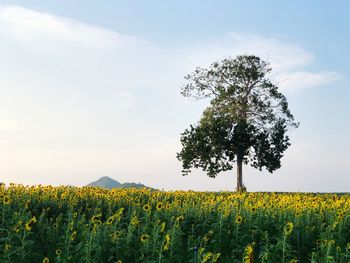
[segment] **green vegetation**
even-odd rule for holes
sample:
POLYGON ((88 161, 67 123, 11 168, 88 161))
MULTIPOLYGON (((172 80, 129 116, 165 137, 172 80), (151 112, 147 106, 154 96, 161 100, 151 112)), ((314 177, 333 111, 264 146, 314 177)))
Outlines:
POLYGON ((223 262, 227 263, 270 262, 288 263, 293 262, 335 262, 342 263, 350 261, 350 195, 316 194, 236 193, 226 192, 219 193, 187 192, 178 191, 174 192, 153 191, 145 189, 117 189, 109 190, 91 187, 78 188, 72 187, 26 187, 19 185, 12 185, 8 188, 0 187, 0 262, 69 262, 76 263, 105 262, 144 263, 223 262))

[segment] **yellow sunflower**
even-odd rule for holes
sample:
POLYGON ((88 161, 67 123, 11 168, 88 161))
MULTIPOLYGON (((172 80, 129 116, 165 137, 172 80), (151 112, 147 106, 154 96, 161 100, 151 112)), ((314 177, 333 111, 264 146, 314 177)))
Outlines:
POLYGON ((115 217, 114 216, 110 216, 107 221, 106 224, 110 225, 115 221, 115 217))
POLYGON ((288 236, 292 233, 293 229, 293 224, 292 222, 288 222, 284 227, 284 233, 287 237, 288 236))
POLYGON ((148 236, 150 235, 144 234, 142 236, 141 234, 140 241, 143 243, 147 243, 150 237, 148 236))
POLYGON ((12 246, 10 244, 6 243, 5 242, 4 248, 5 252, 9 251, 10 250, 12 246))
POLYGON ((146 203, 143 207, 143 209, 145 212, 149 212, 151 210, 151 206, 147 204, 146 203))
POLYGON ((137 216, 133 216, 131 221, 131 225, 135 226, 138 225, 139 222, 137 216))
POLYGON ((101 224, 102 223, 100 219, 102 217, 102 213, 99 213, 99 214, 92 216, 91 221, 95 224, 101 224))
POLYGON ((25 224, 25 229, 28 231, 30 231, 35 223, 37 222, 37 220, 35 216, 33 216, 33 218, 28 221, 29 222, 25 224))
POLYGON ((177 223, 181 223, 184 219, 184 217, 182 216, 180 216, 176 218, 177 223))
POLYGON ((160 202, 158 202, 156 206, 156 208, 158 211, 162 209, 163 208, 163 204, 160 202))
POLYGON ((169 234, 166 234, 163 244, 163 251, 165 251, 169 250, 171 243, 171 238, 169 234))
POLYGON ((4 198, 3 196, 3 204, 7 205, 11 203, 11 198, 9 196, 5 196, 4 198))
POLYGON ((71 238, 71 239, 73 242, 76 238, 77 232, 75 231, 73 231, 70 238, 71 238))
POLYGON ((166 224, 164 221, 161 225, 160 229, 160 233, 164 232, 166 224))

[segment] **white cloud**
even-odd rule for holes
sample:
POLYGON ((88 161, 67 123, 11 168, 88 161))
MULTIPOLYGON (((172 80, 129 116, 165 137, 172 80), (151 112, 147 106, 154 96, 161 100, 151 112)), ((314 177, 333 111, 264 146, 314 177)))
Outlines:
POLYGON ((313 55, 296 45, 290 44, 280 40, 272 38, 269 38, 253 34, 235 33, 230 33, 214 41, 207 43, 201 43, 184 51, 186 56, 190 58, 190 62, 195 63, 201 62, 201 64, 208 64, 215 60, 224 58, 228 56, 234 57, 243 54, 254 54, 270 62, 274 72, 277 73, 297 69, 310 64, 313 60, 313 55))
POLYGON ((225 178, 214 181, 206 177, 202 186, 197 186, 197 177, 179 178, 181 167, 175 156, 179 148, 178 138, 184 127, 196 120, 203 109, 203 104, 191 104, 180 96, 179 88, 183 82, 183 76, 198 66, 205 66, 216 60, 244 53, 255 54, 271 61, 274 73, 273 77, 277 79, 286 78, 283 88, 294 90, 323 85, 339 78, 337 73, 328 71, 310 72, 303 69, 314 61, 313 55, 299 47, 280 40, 249 34, 232 33, 214 41, 184 47, 166 48, 136 37, 122 35, 111 30, 82 23, 78 21, 15 6, 1 6, 0 11, 0 120, 6 120, 0 128, 12 134, 7 142, 1 141, 0 154, 1 159, 0 174, 7 175, 0 180, 30 183, 71 183, 71 177, 83 181, 85 176, 93 181, 97 176, 107 175, 128 176, 129 181, 144 182, 169 189, 180 188, 206 189, 216 190, 226 188, 225 178), (20 133, 15 133, 11 122, 20 133))
POLYGON ((323 86, 327 85, 341 78, 341 75, 335 72, 329 71, 322 71, 317 73, 301 71, 296 71, 298 72, 284 73, 277 75, 280 83, 280 87, 284 90, 291 91, 301 90, 301 89, 314 87, 323 86))
POLYGON ((229 56, 234 57, 243 54, 254 54, 269 62, 272 68, 271 79, 277 83, 280 83, 280 87, 285 91, 289 92, 311 87, 323 86, 341 78, 338 73, 331 71, 307 72, 302 68, 312 65, 314 59, 313 55, 296 45, 287 43, 277 39, 264 37, 252 34, 245 34, 231 33, 215 41, 208 43, 202 43, 197 46, 182 50, 182 54, 177 56, 181 67, 186 69, 187 72, 199 65, 209 66, 214 61, 222 59, 229 56))
POLYGON ((125 44, 126 36, 121 36, 115 32, 110 30, 85 24, 71 19, 63 18, 50 14, 28 9, 18 6, 4 6, 0 8, 1 33, 10 35, 14 37, 18 40, 26 44, 31 44, 34 42, 37 48, 38 42, 44 47, 54 46, 58 43, 63 44, 78 44, 93 48, 103 49, 104 48, 119 46, 125 44))

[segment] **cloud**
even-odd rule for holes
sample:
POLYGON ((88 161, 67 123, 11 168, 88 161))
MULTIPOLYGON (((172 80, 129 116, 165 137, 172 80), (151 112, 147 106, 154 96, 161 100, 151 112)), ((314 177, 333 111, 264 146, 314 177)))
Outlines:
POLYGON ((185 57, 189 57, 189 62, 198 62, 198 60, 204 64, 208 64, 214 60, 221 59, 229 56, 233 57, 244 54, 254 54, 270 62, 274 72, 278 73, 297 69, 310 64, 314 60, 313 55, 296 45, 287 43, 278 39, 265 37, 254 34, 242 33, 231 33, 228 34, 217 39, 217 40, 205 43, 201 43, 194 47, 191 47, 184 52, 186 52, 185 57))
POLYGON ((115 32, 110 30, 81 23, 75 20, 64 18, 50 14, 28 9, 18 6, 2 6, 0 9, 1 33, 9 35, 26 44, 32 44, 33 42, 37 45, 39 41, 44 47, 55 46, 57 43, 62 44, 76 44, 98 49, 102 49, 110 47, 117 47, 125 44, 127 38, 131 40, 133 39, 130 37, 122 36, 115 32))
POLYGON ((342 77, 341 75, 335 72, 329 71, 322 71, 317 73, 301 71, 296 71, 298 72, 284 73, 277 76, 280 87, 284 90, 291 91, 295 91, 307 88, 322 86, 328 85, 342 77))
POLYGON ((315 60, 313 55, 302 48, 294 44, 290 44, 278 39, 265 37, 253 34, 237 33, 230 33, 215 41, 207 43, 202 43, 197 46, 182 50, 182 55, 178 55, 180 65, 188 71, 192 70, 197 66, 208 66, 214 61, 229 57, 234 57, 238 55, 247 54, 247 55, 254 54, 269 62, 272 69, 271 78, 274 82, 279 83, 283 91, 291 92, 311 87, 323 86, 331 83, 341 78, 341 75, 332 71, 306 72, 304 68, 311 65, 315 60))
MULTIPOLYGON (((12 39, 17 45, 16 50, 27 50, 26 56, 30 53, 45 60, 39 60, 41 71, 43 63, 47 62, 50 70, 52 64, 66 64, 68 70, 72 70, 72 74, 81 79, 86 79, 89 68, 94 75, 98 71, 104 71, 100 79, 108 74, 105 82, 122 82, 127 80, 129 86, 154 85, 155 81, 162 83, 170 82, 180 84, 183 76, 197 66, 207 66, 212 62, 229 56, 234 57, 241 54, 255 54, 269 61, 273 69, 273 79, 284 81, 283 87, 287 89, 298 90, 302 88, 319 86, 333 81, 341 77, 335 72, 328 71, 312 72, 303 71, 303 67, 311 65, 314 60, 313 55, 297 45, 288 43, 274 38, 269 38, 253 34, 231 32, 213 41, 201 42, 190 46, 173 48, 166 48, 133 36, 122 35, 112 30, 83 23, 72 19, 64 18, 51 14, 28 9, 18 6, 0 6, 0 35, 7 40, 12 39), (55 54, 44 54, 48 51, 58 53, 61 59, 55 54), (297 86, 293 89, 292 84, 297 86), (118 74, 118 80, 115 79, 118 74)), ((22 61, 27 59, 31 67, 35 64, 34 58, 24 57, 22 61)), ((127 92, 123 90, 120 94, 127 92)))
POLYGON ((275 73, 283 72, 296 69, 310 64, 314 59, 313 55, 300 47, 294 44, 287 43, 278 39, 269 37, 269 38, 260 36, 253 34, 243 34, 231 33, 230 35, 235 43, 238 43, 241 53, 248 53, 248 54, 252 51, 259 56, 264 59, 270 62, 272 68, 275 73))
MULTIPOLYGON (((231 33, 212 41, 200 42, 187 46, 167 47, 133 36, 123 35, 109 29, 98 27, 62 17, 17 6, 0 6, 0 121, 0 130, 6 130, 7 142, 1 141, 0 154, 2 162, 8 164, 0 166, 0 173, 6 175, 2 180, 9 181, 33 182, 70 183, 70 177, 87 182, 101 175, 122 172, 130 177, 129 181, 143 182, 142 174, 149 174, 146 182, 167 189, 184 187, 198 189, 197 180, 192 178, 178 180, 181 168, 175 157, 179 147, 178 138, 184 127, 197 120, 203 109, 203 104, 192 104, 181 97, 179 88, 183 83, 183 77, 197 66, 205 66, 216 60, 241 54, 255 54, 270 61, 274 72, 273 78, 277 80, 286 79, 281 85, 285 90, 302 92, 304 88, 320 86, 336 80, 340 77, 337 73, 329 71, 309 72, 304 68, 313 64, 315 59, 312 54, 301 47, 281 40, 251 34, 231 33), (37 175, 37 179, 29 178, 26 173, 37 175)), ((215 190, 225 186, 225 179, 209 189, 215 190)), ((209 185, 212 179, 205 179, 205 185, 209 185)))

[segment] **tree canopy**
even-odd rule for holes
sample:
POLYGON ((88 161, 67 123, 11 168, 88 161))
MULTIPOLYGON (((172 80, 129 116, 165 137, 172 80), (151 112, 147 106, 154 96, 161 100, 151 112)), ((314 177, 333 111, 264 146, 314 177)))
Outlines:
POLYGON ((202 168, 210 177, 214 177, 220 172, 233 169, 237 164, 237 190, 245 190, 242 180, 242 164, 248 164, 260 170, 265 167, 270 173, 281 167, 281 159, 285 150, 290 146, 289 138, 286 134, 288 127, 299 127, 289 109, 286 97, 278 90, 278 86, 268 79, 268 74, 272 71, 269 63, 253 55, 238 56, 234 59, 230 58, 215 62, 208 68, 199 67, 193 72, 185 77, 187 84, 182 87, 181 93, 186 97, 193 97, 197 99, 211 98, 210 104, 204 111, 200 120, 196 125, 192 125, 181 134, 182 149, 177 155, 183 166, 183 175, 187 175, 193 168, 202 168))

